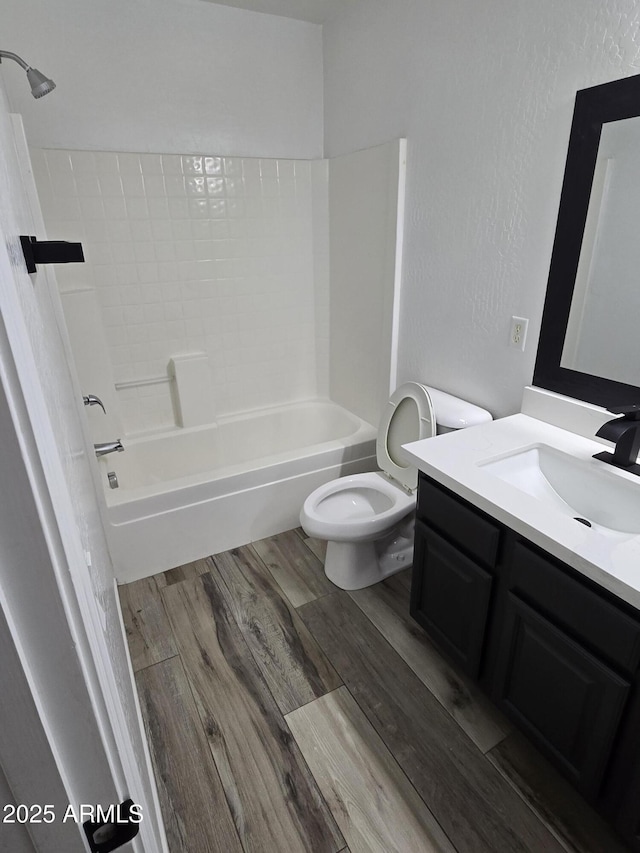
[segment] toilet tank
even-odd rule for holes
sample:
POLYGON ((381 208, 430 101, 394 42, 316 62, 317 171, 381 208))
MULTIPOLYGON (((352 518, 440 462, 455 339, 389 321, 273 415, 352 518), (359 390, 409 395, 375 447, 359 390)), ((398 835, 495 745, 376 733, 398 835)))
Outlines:
POLYGON ((425 384, 432 402, 437 426, 437 434, 449 432, 478 425, 492 420, 492 416, 487 410, 425 384))

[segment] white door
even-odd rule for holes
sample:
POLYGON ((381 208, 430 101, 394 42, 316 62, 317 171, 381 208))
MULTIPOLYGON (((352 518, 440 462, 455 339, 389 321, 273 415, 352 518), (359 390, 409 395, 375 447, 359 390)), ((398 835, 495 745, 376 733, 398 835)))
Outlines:
MULTIPOLYGON (((0 691, 4 679, 17 678, 22 709, 5 694, 0 701, 0 766, 16 801, 45 804, 49 795, 57 797, 56 816, 62 799, 72 804, 116 804, 130 797, 143 808, 139 837, 125 848, 153 853, 167 849, 121 623, 112 566, 101 522, 94 460, 53 273, 43 266, 33 275, 27 274, 19 241, 20 234, 45 236, 20 119, 8 113, 4 92, 0 90, 0 431, 0 658, 0 691), (34 751, 26 742, 32 730, 41 747, 34 751), (21 724, 23 743, 18 741, 21 724)), ((25 826, 36 851, 86 850, 81 831, 71 822, 57 822, 48 825, 29 823, 25 826)), ((0 850, 9 849, 7 831, 0 814, 0 850)))

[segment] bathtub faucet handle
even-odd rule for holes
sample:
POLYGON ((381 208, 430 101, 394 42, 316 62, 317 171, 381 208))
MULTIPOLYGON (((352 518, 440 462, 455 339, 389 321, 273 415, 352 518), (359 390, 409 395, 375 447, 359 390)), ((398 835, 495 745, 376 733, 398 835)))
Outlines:
POLYGON ((106 415, 106 410, 104 405, 100 398, 94 395, 90 394, 83 397, 83 402, 85 406, 90 406, 99 405, 102 409, 106 415))

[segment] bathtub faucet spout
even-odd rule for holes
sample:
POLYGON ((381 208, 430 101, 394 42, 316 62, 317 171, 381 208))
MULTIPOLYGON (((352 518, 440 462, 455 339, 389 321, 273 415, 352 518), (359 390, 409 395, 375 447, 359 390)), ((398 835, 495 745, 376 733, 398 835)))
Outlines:
POLYGON ((97 458, 116 451, 120 452, 125 449, 120 439, 114 441, 94 444, 95 451, 97 458))

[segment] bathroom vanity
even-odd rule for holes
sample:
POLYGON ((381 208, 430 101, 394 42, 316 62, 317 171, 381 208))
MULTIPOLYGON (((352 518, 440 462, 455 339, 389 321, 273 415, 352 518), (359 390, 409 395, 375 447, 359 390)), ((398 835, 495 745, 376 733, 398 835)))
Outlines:
POLYGON ((637 236, 626 237, 625 225, 638 222, 629 203, 638 199, 638 145, 640 138, 640 74, 577 92, 533 381, 535 388, 525 389, 522 414, 403 447, 419 471, 411 613, 437 645, 482 687, 495 703, 616 828, 632 849, 640 852, 640 480, 627 465, 638 453, 638 431, 610 421, 612 413, 634 412, 640 407, 640 351, 637 332, 637 270, 640 257, 637 236), (595 442, 596 433, 617 442, 613 459, 610 446, 595 442))
POLYGON ((602 444, 522 414, 468 430, 404 446, 421 471, 418 490, 411 614, 443 652, 460 666, 571 782, 620 832, 632 849, 640 850, 640 512, 633 531, 615 530, 617 509, 631 496, 640 499, 640 480, 591 458, 602 444), (562 500, 549 484, 559 475, 562 500))

